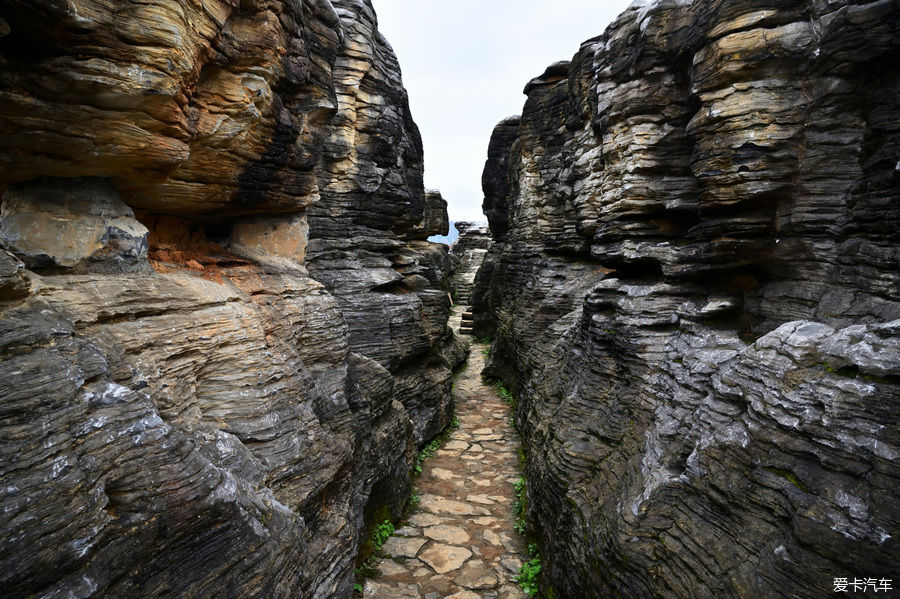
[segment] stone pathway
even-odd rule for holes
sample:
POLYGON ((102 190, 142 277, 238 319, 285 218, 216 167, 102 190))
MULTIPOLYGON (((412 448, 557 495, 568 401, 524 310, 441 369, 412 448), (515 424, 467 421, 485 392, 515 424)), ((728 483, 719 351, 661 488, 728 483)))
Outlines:
POLYGON ((383 557, 377 564, 378 577, 366 581, 363 592, 366 599, 517 599, 526 597, 514 580, 526 554, 523 539, 514 531, 514 484, 518 478, 517 437, 509 422, 510 410, 492 388, 481 382, 480 374, 485 362, 486 345, 473 343, 467 367, 458 377, 453 392, 460 426, 433 458, 426 461, 415 485, 421 499, 405 526, 383 544, 383 557))

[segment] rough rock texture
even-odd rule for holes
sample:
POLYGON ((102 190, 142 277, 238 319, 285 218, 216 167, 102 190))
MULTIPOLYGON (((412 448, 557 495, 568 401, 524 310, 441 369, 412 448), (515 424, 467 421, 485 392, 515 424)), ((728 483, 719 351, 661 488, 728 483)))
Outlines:
POLYGON ((441 192, 437 190, 426 190, 424 214, 423 220, 416 228, 422 238, 426 239, 432 236, 447 236, 450 231, 450 223, 447 210, 448 206, 447 202, 442 196, 441 192))
POLYGON ((491 243, 491 237, 487 225, 483 223, 458 221, 454 224, 460 235, 451 247, 450 252, 452 256, 458 259, 455 265, 455 272, 453 278, 453 287, 457 295, 456 300, 460 304, 469 305, 471 301, 472 291, 476 274, 481 265, 491 243))
POLYGON ((0 0, 0 432, 0 595, 9 596, 82 597, 348 597, 357 549, 373 519, 403 508, 416 446, 444 426, 450 414, 451 369, 463 351, 447 326, 450 261, 446 249, 423 240, 445 229, 441 203, 427 200, 422 183, 422 152, 393 53, 378 32, 369 0, 220 0, 24 2, 0 0))
POLYGON ((834 577, 894 578, 900 554, 900 430, 900 208, 900 9, 895 2, 663 1, 634 3, 603 35, 584 43, 571 62, 556 64, 528 84, 522 117, 500 123, 491 142, 484 175, 485 207, 495 241, 475 281, 475 334, 495 336, 487 374, 503 378, 516 393, 527 461, 529 509, 542 543, 544 584, 560 597, 818 597, 832 594, 834 577))

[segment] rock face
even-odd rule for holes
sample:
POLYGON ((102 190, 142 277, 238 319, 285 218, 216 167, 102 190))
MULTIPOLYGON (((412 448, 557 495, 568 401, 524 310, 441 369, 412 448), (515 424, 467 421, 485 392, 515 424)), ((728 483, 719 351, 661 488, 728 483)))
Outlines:
POLYGON ((459 343, 447 326, 450 259, 445 248, 423 240, 446 229, 445 205, 425 195, 422 182, 422 150, 393 54, 379 33, 369 0, 107 2, 79 0, 64 3, 0 1, 0 433, 0 587, 4 596, 348 597, 357 549, 373 518, 400 511, 408 494, 410 466, 418 446, 446 424, 450 411, 451 368, 462 359, 459 343))
POLYGON ((544 584, 562 597, 817 597, 832 593, 834 576, 885 578, 900 558, 900 430, 900 251, 898 241, 900 178, 900 10, 894 2, 662 1, 635 3, 602 35, 584 43, 571 62, 555 64, 529 83, 522 118, 506 120, 495 129, 484 173, 485 210, 495 239, 475 282, 475 334, 495 337, 488 374, 502 378, 519 395, 517 412, 527 460, 529 510, 542 542, 544 584))
POLYGON ((470 305, 475 277, 491 243, 491 237, 486 224, 461 221, 457 221, 455 225, 460 235, 451 247, 450 254, 459 260, 455 265, 456 270, 453 279, 453 287, 457 294, 457 302, 466 305, 470 305))

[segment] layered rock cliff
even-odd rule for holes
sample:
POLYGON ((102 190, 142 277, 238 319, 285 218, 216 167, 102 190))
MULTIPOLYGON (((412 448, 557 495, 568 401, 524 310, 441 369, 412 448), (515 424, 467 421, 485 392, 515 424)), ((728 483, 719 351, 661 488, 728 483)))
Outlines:
POLYGON ((462 354, 447 322, 450 261, 445 248, 424 240, 446 230, 445 204, 426 198, 422 183, 422 148, 391 49, 378 32, 370 0, 221 0, 24 2, 0 0, 0 504, 0 588, 4 596, 349 597, 356 551, 373 518, 399 513, 408 494, 411 461, 418 447, 449 421, 451 370, 462 354))
POLYGON ((557 597, 818 597, 832 594, 834 577, 897 579, 900 483, 900 237, 900 7, 890 1, 659 1, 634 3, 602 35, 584 43, 571 61, 555 64, 527 85, 523 114, 498 124, 491 141, 484 176, 485 207, 494 241, 475 282, 475 334, 495 339, 487 374, 501 378, 515 391, 527 465, 529 512, 542 546, 544 591, 557 597))
POLYGON ((479 223, 463 221, 456 221, 455 226, 459 232, 459 238, 451 245, 450 254, 459 260, 455 265, 455 272, 453 278, 453 288, 456 294, 456 302, 465 305, 470 305, 475 276, 483 261, 491 242, 491 237, 486 223, 479 223))

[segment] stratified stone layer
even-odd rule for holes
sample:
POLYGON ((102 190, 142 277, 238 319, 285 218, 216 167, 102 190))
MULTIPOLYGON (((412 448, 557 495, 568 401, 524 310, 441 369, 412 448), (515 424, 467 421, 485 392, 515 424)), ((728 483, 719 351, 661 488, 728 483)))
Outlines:
POLYGON ((411 462, 419 446, 449 421, 451 368, 462 359, 462 348, 448 327, 450 259, 445 248, 423 241, 446 223, 445 204, 426 198, 422 183, 422 150, 392 51, 378 32, 369 0, 111 2, 104 0, 0 2, 0 548, 0 588, 4 596, 89 597, 349 597, 357 550, 376 516, 399 515, 409 491, 411 462))
POLYGON ((488 374, 503 378, 516 393, 527 462, 530 513, 541 536, 544 584, 560 597, 819 597, 832 594, 834 577, 889 578, 900 556, 900 430, 900 252, 898 248, 900 177, 900 8, 892 2, 711 1, 634 3, 603 35, 584 43, 571 62, 554 64, 529 84, 522 117, 501 122, 492 139, 484 174, 485 208, 495 240, 475 281, 475 335, 495 337, 488 374))
POLYGON ((471 303, 472 293, 475 277, 483 261, 491 242, 491 237, 487 225, 483 223, 456 221, 455 226, 460 235, 451 247, 450 252, 455 259, 455 272, 453 276, 453 287, 456 294, 456 302, 466 306, 471 303))

